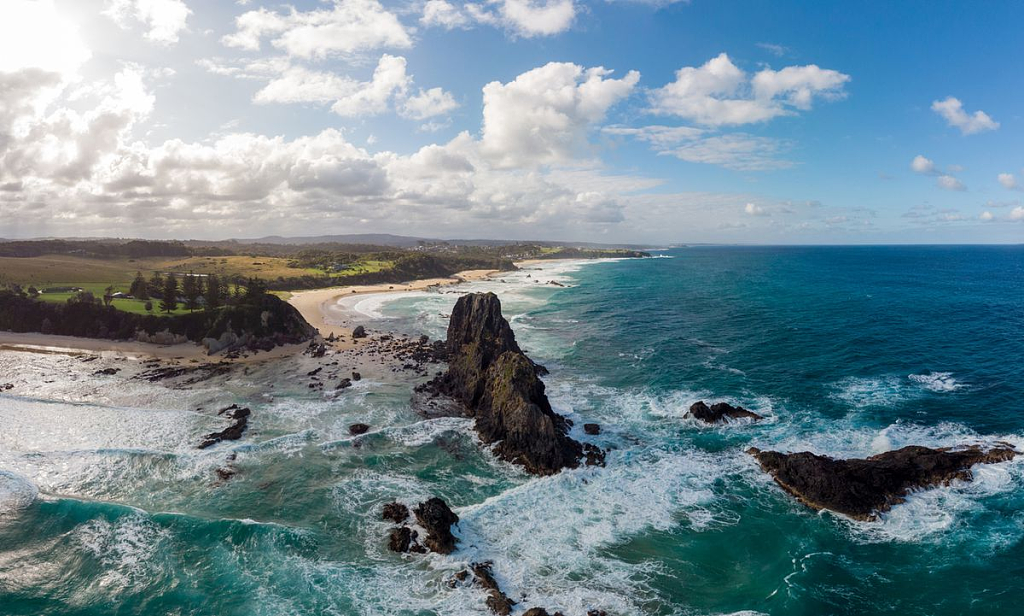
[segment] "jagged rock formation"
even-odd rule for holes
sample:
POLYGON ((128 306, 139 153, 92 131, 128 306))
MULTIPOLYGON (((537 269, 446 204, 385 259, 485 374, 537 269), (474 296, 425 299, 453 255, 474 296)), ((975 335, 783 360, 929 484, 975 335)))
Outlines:
POLYGON ((485 602, 487 606, 491 611, 500 616, 507 616, 511 613, 512 607, 516 604, 500 588, 493 575, 492 566, 492 562, 474 563, 470 566, 475 577, 475 583, 487 591, 488 597, 485 602))
POLYGON ((409 511, 407 506, 401 503, 396 501, 385 504, 382 511, 382 518, 400 524, 406 521, 409 516, 409 511))
POLYGON ((763 416, 740 407, 734 407, 726 403, 722 402, 711 405, 710 407, 701 400, 691 405, 684 418, 694 418, 709 424, 715 424, 723 422, 729 419, 736 419, 747 418, 757 421, 763 419, 763 416))
POLYGON ((223 440, 238 440, 246 428, 248 422, 248 418, 251 413, 251 409, 234 404, 219 411, 218 415, 227 413, 227 416, 234 421, 230 426, 221 431, 211 433, 205 436, 203 442, 197 447, 200 449, 205 449, 223 440))
POLYGON ((911 490, 950 484, 953 479, 972 480, 971 465, 997 463, 1012 459, 1017 453, 1012 447, 1001 445, 987 450, 974 446, 959 449, 910 446, 862 459, 839 460, 807 452, 788 454, 751 448, 747 450, 781 487, 805 504, 815 509, 828 509, 862 521, 876 520, 879 514, 904 501, 911 490))
POLYGON ((501 313, 500 301, 494 293, 464 295, 457 302, 451 314, 446 345, 449 367, 446 373, 421 387, 418 391, 445 395, 461 403, 467 415, 474 417, 476 430, 485 443, 497 443, 493 451, 502 458, 525 467, 528 472, 540 475, 553 474, 564 468, 576 468, 585 455, 588 464, 603 464, 603 451, 591 445, 584 445, 567 436, 569 426, 566 420, 552 410, 539 375, 547 372, 528 358, 517 345, 513 331, 501 313))
POLYGON ((458 517, 441 498, 433 497, 418 505, 413 511, 418 523, 428 532, 423 544, 430 550, 441 554, 449 554, 455 549, 456 539, 451 532, 451 526, 459 521, 458 517))

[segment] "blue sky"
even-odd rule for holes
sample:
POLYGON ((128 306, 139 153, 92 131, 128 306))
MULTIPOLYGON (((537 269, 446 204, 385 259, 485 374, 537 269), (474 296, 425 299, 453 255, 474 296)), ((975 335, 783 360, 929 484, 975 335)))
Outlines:
POLYGON ((650 2, 557 0, 419 1, 335 0, 298 2, 163 0, 5 0, 0 9, 0 237, 79 235, 212 238, 378 232, 436 236, 643 242, 859 243, 1024 241, 1024 80, 1021 3, 881 2, 650 2))

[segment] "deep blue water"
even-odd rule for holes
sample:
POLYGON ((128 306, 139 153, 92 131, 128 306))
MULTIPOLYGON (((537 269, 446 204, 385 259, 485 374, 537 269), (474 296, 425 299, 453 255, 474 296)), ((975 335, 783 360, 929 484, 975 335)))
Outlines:
MULTIPOLYGON (((609 448, 608 465, 534 479, 491 457, 463 419, 422 420, 409 407, 410 382, 370 376, 336 400, 306 389, 309 358, 257 368, 240 378, 182 389, 94 377, 95 368, 72 358, 0 352, 0 370, 14 375, 15 391, 0 395, 0 614, 439 615, 487 614, 482 590, 445 583, 470 561, 493 560, 497 579, 522 610, 537 605, 575 616, 600 607, 612 615, 823 615, 1017 613, 1024 590, 1024 460, 975 468, 975 481, 916 493, 872 524, 807 509, 780 490, 743 451, 749 446, 860 457, 911 444, 941 446, 1006 441, 1024 451, 1024 248, 1018 247, 697 247, 668 250, 660 258, 535 266, 460 290, 495 290, 524 349, 552 370, 545 380, 553 406, 576 422, 572 436, 609 448), (450 556, 397 556, 386 551, 380 505, 395 498, 412 504, 429 495, 445 497, 459 513, 460 548, 450 556), (202 411, 234 401, 254 408, 245 439, 198 452, 193 444, 219 422, 202 411), (710 428, 682 418, 690 404, 700 400, 737 403, 768 416, 764 422, 710 428), (237 476, 220 484, 214 473, 232 453, 237 476), (351 438, 346 427, 357 420, 374 426, 367 436, 351 438), (601 423, 602 435, 588 438, 579 427, 588 420, 601 423)), ((457 292, 371 297, 353 308, 370 327, 441 336, 457 292)))

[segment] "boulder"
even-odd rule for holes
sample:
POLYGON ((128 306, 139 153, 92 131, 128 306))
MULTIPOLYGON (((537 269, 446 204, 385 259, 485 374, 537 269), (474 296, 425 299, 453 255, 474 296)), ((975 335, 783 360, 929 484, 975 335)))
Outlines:
POLYGON ((409 552, 414 540, 418 537, 418 533, 407 526, 402 526, 391 529, 389 536, 389 549, 394 552, 403 553, 409 552))
POLYGON ((601 431, 600 425, 596 423, 587 423, 583 426, 585 434, 592 435, 599 435, 601 431))
POLYGON ((370 428, 369 424, 361 423, 354 423, 349 426, 348 430, 351 435, 361 435, 366 433, 370 428))
POLYGON ((441 498, 433 497, 418 505, 413 511, 418 523, 426 530, 427 535, 423 543, 428 549, 441 554, 449 554, 455 549, 456 539, 451 531, 451 526, 459 521, 458 517, 441 498))
POLYGON ((691 418, 710 424, 722 423, 732 419, 737 419, 748 418, 755 421, 763 419, 763 416, 740 407, 735 407, 723 402, 714 404, 709 407, 702 401, 698 401, 692 405, 684 417, 691 418))
POLYGON ((522 466, 530 473, 541 475, 553 474, 564 468, 576 468, 586 454, 588 462, 603 463, 603 452, 591 445, 585 446, 567 436, 569 426, 565 419, 552 410, 538 373, 543 370, 522 352, 508 323, 502 316, 500 301, 494 293, 474 293, 460 297, 451 314, 446 345, 449 366, 448 371, 419 390, 444 395, 460 403, 466 415, 475 418, 475 428, 484 443, 495 444, 494 451, 499 457, 522 466))
POLYGON ((1001 445, 987 449, 974 445, 963 448, 930 448, 919 446, 910 446, 862 459, 837 459, 809 452, 783 453, 752 448, 747 450, 783 489, 811 508, 826 509, 863 521, 877 520, 879 514, 904 501, 907 494, 913 490, 945 485, 956 479, 967 481, 972 479, 971 467, 976 464, 1000 463, 1011 459, 1018 454, 1012 447, 1001 445))
POLYGON ((396 501, 385 504, 382 511, 382 515, 383 519, 392 521, 398 524, 405 522, 409 516, 409 511, 407 506, 401 503, 396 501))
POLYGON ((347 377, 341 379, 336 388, 339 390, 348 388, 352 386, 352 381, 347 377))
POLYGON ((357 339, 365 338, 367 335, 365 328, 361 324, 360 326, 355 327, 352 332, 352 338, 357 339))

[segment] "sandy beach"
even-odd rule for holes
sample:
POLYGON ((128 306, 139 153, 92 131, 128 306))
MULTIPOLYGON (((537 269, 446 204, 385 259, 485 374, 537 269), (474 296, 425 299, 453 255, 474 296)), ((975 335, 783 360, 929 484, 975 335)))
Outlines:
POLYGON ((422 291, 431 287, 451 285, 485 279, 500 270, 469 270, 460 272, 449 278, 433 278, 393 284, 357 285, 319 289, 297 292, 287 301, 298 310, 306 320, 318 330, 324 338, 332 336, 339 339, 334 348, 341 349, 350 348, 357 345, 351 337, 352 329, 331 320, 327 308, 337 302, 339 298, 354 295, 365 295, 377 293, 390 293, 416 291, 422 291))

